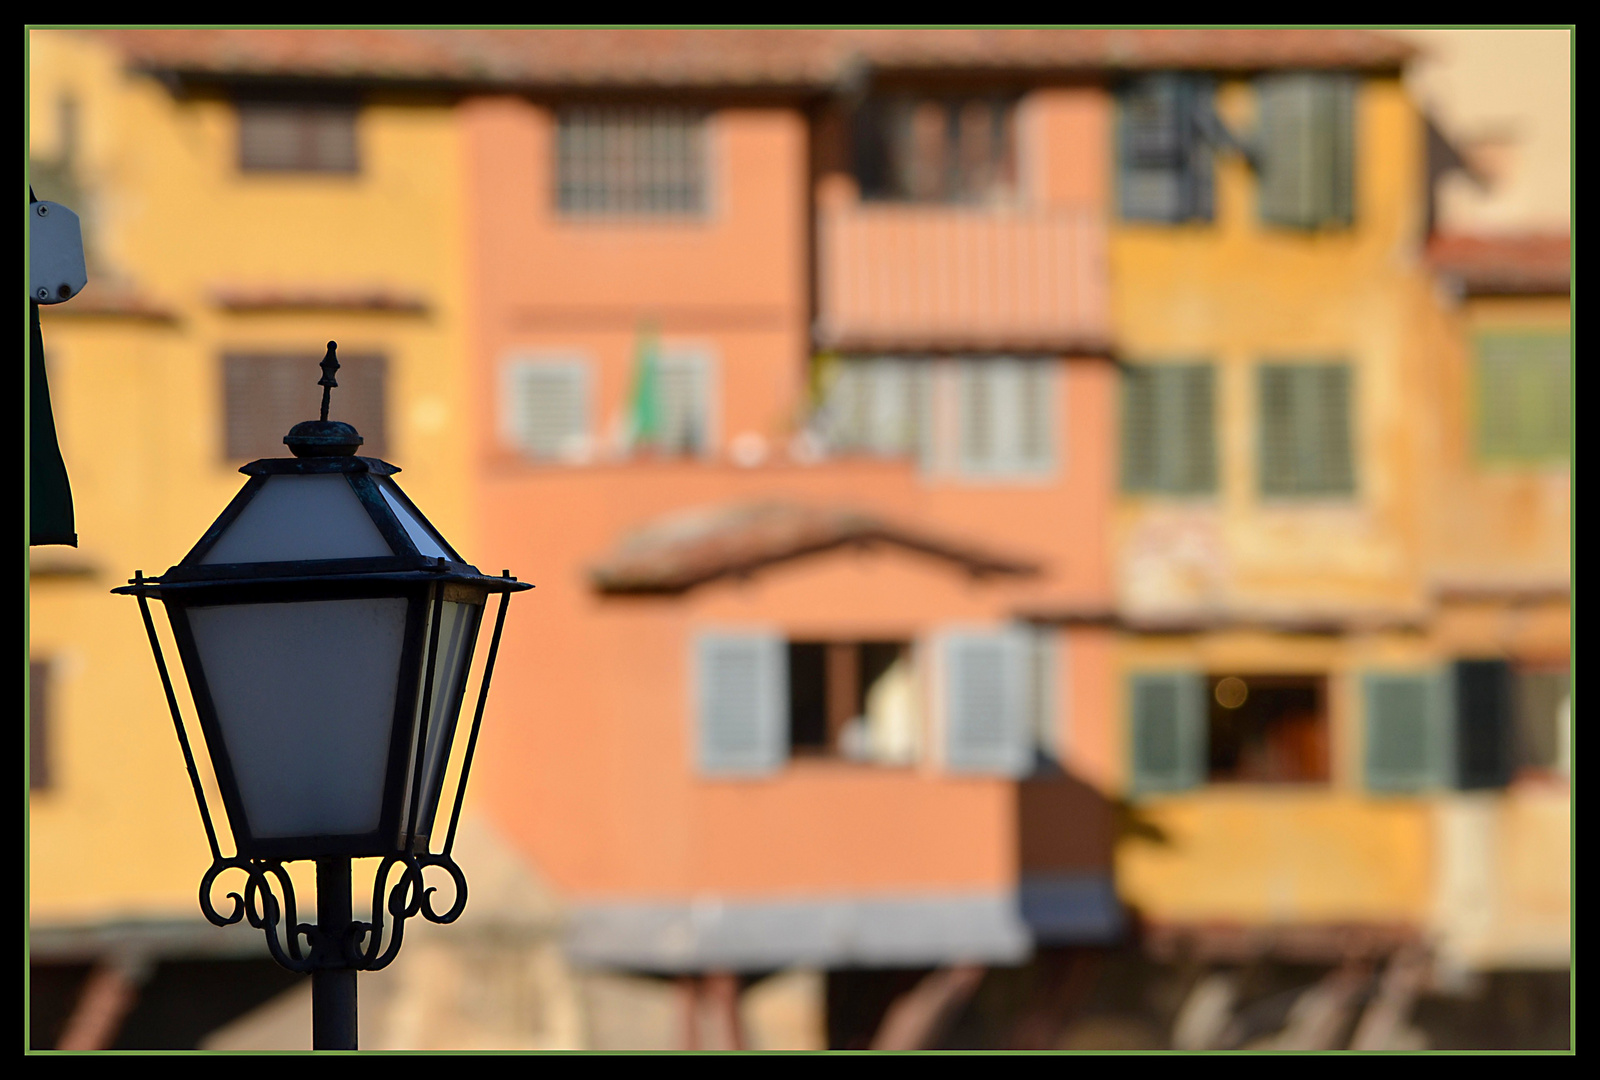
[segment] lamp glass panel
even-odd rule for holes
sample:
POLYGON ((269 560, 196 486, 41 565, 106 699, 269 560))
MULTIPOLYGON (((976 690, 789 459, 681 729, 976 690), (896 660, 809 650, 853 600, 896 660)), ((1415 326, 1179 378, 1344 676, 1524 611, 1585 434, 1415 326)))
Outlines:
POLYGON ((419 519, 396 494, 398 489, 389 478, 379 478, 378 487, 389 506, 421 555, 433 558, 447 558, 453 561, 459 561, 449 549, 442 539, 427 523, 419 519))
POLYGON ((378 557, 394 555, 343 474, 282 475, 272 475, 200 561, 204 564, 260 563, 303 560, 378 557))
MULTIPOLYGON (((482 607, 468 603, 446 602, 441 605, 440 631, 434 670, 434 684, 424 743, 422 797, 419 804, 417 835, 430 836, 447 762, 452 734, 458 715, 458 704, 471 656, 471 648, 482 607)), ((410 801, 410 778, 416 769, 414 751, 407 772, 406 806, 410 801)), ((423 684, 418 685, 418 711, 422 706, 423 684)))
POLYGON ((399 597, 201 607, 189 610, 192 631, 251 834, 259 838, 350 835, 372 832, 379 827, 406 623, 407 601, 399 597))

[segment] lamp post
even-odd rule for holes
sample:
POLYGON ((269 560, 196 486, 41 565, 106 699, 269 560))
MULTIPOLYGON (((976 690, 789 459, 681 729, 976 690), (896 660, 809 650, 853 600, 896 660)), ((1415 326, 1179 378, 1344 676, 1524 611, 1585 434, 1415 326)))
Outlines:
POLYGON ((321 419, 296 424, 284 440, 294 457, 255 460, 240 469, 250 479, 182 561, 154 579, 140 573, 114 593, 137 597, 214 860, 199 884, 201 910, 215 926, 246 921, 264 932, 270 954, 284 967, 313 975, 313 1049, 357 1049, 356 971, 384 968, 399 952, 405 921, 418 914, 437 924, 455 921, 467 902, 467 880, 450 855, 511 592, 532 588, 509 574, 491 578, 464 562, 393 481, 396 466, 355 454, 363 440, 352 426, 326 418, 338 364, 334 341, 323 360, 321 419), (235 852, 224 857, 149 608, 152 597, 165 605, 235 852), (501 597, 441 850, 430 850, 473 653, 490 595, 501 597), (315 861, 317 923, 299 923, 287 862, 315 861), (353 920, 351 860, 379 858, 369 922, 353 920), (212 889, 231 870, 245 875, 226 915, 213 904, 212 889), (440 869, 452 880, 454 899, 441 913, 423 873, 440 869))

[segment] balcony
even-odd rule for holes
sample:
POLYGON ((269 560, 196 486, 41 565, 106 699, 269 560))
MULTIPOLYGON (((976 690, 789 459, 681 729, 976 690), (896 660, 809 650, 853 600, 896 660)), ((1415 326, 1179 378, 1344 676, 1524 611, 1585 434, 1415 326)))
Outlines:
POLYGON ((1092 210, 1069 208, 1027 210, 893 204, 850 204, 819 207, 817 345, 839 351, 918 351, 1103 352, 1110 346, 1106 228, 1092 210))

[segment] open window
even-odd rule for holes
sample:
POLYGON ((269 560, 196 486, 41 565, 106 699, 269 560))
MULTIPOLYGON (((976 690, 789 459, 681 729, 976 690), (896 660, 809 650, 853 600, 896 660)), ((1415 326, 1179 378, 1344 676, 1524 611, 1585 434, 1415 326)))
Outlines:
POLYGON ((910 764, 917 758, 922 719, 913 673, 910 643, 901 641, 797 641, 788 643, 790 728, 789 739, 792 757, 831 757, 889 765, 910 764))
POLYGON ((1319 675, 1227 675, 1209 678, 1208 779, 1215 783, 1326 783, 1329 779, 1329 740, 1326 679, 1319 675))
POLYGON ((955 204, 987 204, 1011 201, 1016 195, 1015 99, 1008 95, 925 95, 900 93, 872 96, 859 108, 854 119, 854 166, 862 197, 871 200, 955 204))

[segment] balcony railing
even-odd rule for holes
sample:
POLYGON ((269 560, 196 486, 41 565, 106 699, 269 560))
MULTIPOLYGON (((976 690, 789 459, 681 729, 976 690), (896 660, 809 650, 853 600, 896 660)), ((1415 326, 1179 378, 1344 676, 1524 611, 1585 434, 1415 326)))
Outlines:
POLYGON ((925 350, 1102 351, 1109 343, 1106 230, 1094 211, 1071 209, 1024 210, 860 204, 822 208, 819 212, 817 339, 820 347, 844 350, 925 350))

